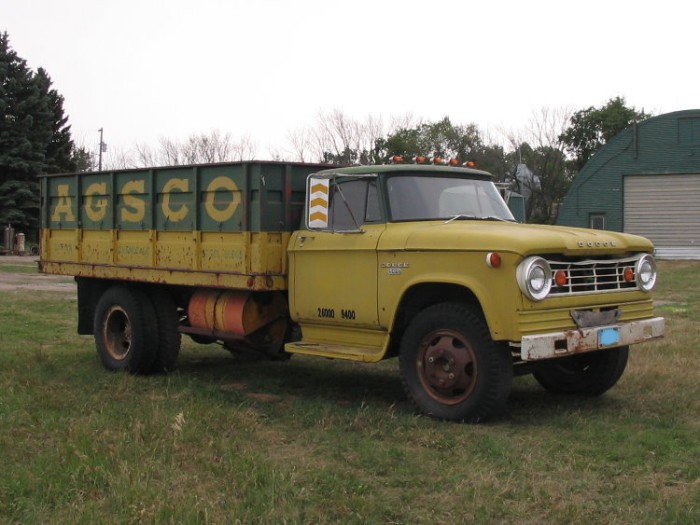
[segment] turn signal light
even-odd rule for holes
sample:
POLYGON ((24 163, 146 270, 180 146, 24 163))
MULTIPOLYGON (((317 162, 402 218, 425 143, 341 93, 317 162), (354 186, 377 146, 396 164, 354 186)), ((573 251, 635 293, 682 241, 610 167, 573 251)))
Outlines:
POLYGON ((489 252, 486 257, 486 261, 487 265, 491 268, 498 268, 502 265, 502 260, 501 255, 495 252, 489 252))
POLYGON ((630 267, 626 267, 623 272, 623 276, 625 281, 627 282, 631 282, 635 280, 634 270, 630 267))
POLYGON ((557 286, 561 287, 565 286, 568 282, 568 277, 565 271, 561 270, 560 270, 555 273, 555 275, 554 279, 557 286))

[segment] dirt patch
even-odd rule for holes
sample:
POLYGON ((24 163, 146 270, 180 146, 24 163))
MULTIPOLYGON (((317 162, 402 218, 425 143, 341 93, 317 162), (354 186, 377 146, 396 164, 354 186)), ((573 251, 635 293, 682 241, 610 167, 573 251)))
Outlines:
POLYGON ((17 263, 30 264, 36 264, 39 258, 36 256, 28 256, 6 255, 2 255, 0 258, 0 263, 17 264, 17 263))
POLYGON ((29 266, 36 265, 37 257, 25 256, 0 256, 0 291, 17 291, 21 290, 32 291, 48 291, 67 292, 72 294, 76 294, 76 285, 70 276, 40 274, 3 271, 3 265, 22 266, 29 266))
POLYGON ((247 385, 243 383, 231 383, 220 386, 221 390, 240 392, 246 395, 255 401, 266 403, 274 403, 284 401, 288 401, 294 396, 284 396, 273 394, 253 391, 249 390, 247 385))

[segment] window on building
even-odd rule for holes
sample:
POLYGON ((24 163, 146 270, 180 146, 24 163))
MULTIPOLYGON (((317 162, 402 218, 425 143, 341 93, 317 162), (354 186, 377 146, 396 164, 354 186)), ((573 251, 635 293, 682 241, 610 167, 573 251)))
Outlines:
POLYGON ((590 214, 589 219, 589 226, 590 228, 603 230, 606 229, 606 218, 605 214, 599 214, 590 214))

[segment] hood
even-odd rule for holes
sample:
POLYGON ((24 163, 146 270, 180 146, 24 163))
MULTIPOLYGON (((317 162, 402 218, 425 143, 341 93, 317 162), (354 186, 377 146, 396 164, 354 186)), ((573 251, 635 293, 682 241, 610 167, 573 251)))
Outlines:
POLYGON ((560 226, 546 226, 494 221, 456 220, 449 223, 431 221, 425 223, 415 222, 389 225, 386 232, 393 240, 392 244, 404 245, 395 249, 450 251, 460 250, 471 251, 496 251, 517 253, 525 256, 533 254, 559 253, 569 256, 577 256, 609 254, 619 254, 631 252, 653 252, 653 244, 648 240, 639 236, 616 232, 560 226), (394 226, 398 227, 394 233, 394 226))

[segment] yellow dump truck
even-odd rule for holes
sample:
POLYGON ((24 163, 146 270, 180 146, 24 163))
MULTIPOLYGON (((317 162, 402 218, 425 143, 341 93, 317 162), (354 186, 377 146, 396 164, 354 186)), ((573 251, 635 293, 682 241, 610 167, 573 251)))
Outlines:
POLYGON ((296 353, 374 363, 397 355, 405 392, 422 413, 441 419, 477 422, 497 414, 505 405, 514 375, 531 373, 548 391, 600 396, 617 382, 626 367, 629 345, 663 336, 664 320, 653 315, 651 291, 657 278, 652 244, 642 237, 613 232, 516 223, 488 173, 470 168, 407 164, 337 168, 303 163, 241 162, 233 163, 43 176, 42 181, 41 272, 75 276, 78 289, 78 333, 94 335, 99 356, 105 368, 144 374, 174 369, 183 333, 200 343, 218 342, 231 351, 256 351, 276 359, 296 353))

